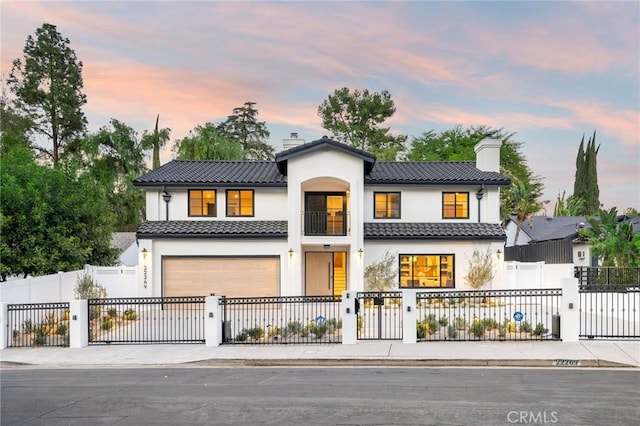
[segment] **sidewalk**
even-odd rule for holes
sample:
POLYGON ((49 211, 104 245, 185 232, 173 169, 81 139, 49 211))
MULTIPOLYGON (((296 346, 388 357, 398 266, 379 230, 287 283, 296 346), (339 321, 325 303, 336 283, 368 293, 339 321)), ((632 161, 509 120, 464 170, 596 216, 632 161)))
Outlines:
POLYGON ((99 345, 79 349, 61 348, 9 348, 0 350, 0 367, 5 368, 100 368, 158 366, 188 367, 209 366, 443 366, 495 366, 528 367, 576 366, 583 367, 625 367, 640 368, 640 341, 525 342, 436 342, 409 344, 398 342, 381 341, 377 342, 360 342, 354 345, 332 344, 304 345, 226 345, 215 347, 190 344, 143 345, 99 345))

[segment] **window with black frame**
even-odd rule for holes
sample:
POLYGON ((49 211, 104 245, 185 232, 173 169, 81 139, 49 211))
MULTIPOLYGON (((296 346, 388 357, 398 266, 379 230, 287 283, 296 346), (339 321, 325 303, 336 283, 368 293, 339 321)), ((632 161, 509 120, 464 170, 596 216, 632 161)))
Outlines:
POLYGON ((455 288, 454 277, 453 273, 454 269, 454 255, 448 254, 403 254, 399 255, 400 265, 399 271, 401 288, 455 288))
POLYGON ((217 215, 216 202, 216 190, 189 190, 189 207, 188 205, 189 216, 207 216, 214 217, 217 215))
POLYGON ((400 192, 374 192, 374 219, 400 219, 400 192))

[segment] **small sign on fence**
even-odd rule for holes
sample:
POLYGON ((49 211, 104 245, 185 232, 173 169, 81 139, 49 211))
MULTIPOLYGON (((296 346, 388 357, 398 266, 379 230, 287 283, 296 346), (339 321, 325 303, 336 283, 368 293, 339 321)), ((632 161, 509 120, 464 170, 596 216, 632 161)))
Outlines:
POLYGON ((524 316, 520 311, 516 311, 513 315, 514 320, 517 321, 522 321, 524 317, 524 316))

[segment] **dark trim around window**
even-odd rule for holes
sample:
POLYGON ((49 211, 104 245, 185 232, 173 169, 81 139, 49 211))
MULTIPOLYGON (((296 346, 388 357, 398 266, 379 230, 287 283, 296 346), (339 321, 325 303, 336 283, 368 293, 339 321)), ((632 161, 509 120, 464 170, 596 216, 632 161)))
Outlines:
POLYGON ((374 219, 401 219, 401 192, 374 192, 373 209, 373 215, 374 219), (384 197, 383 201, 385 206, 383 211, 377 208, 378 199, 377 201, 378 196, 384 197), (394 212, 392 207, 393 203, 393 200, 389 199, 393 196, 397 196, 397 211, 394 212))
POLYGON ((442 219, 469 219, 469 208, 470 204, 469 199, 469 192, 442 192, 442 219))
POLYGON ((238 189, 226 189, 226 217, 255 217, 255 197, 254 190, 238 189), (230 203, 230 197, 237 198, 237 212, 232 211, 232 207, 234 210, 236 207, 234 202, 230 203), (237 197, 233 197, 233 195, 237 195, 237 197))
POLYGON ((193 190, 188 190, 188 217, 217 217, 217 191, 213 189, 195 189, 193 190))

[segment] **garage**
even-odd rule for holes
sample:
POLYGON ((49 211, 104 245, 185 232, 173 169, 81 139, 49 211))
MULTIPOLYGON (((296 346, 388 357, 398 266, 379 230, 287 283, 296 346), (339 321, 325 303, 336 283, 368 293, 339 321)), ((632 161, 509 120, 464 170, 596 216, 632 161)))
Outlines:
POLYGON ((184 296, 207 296, 214 293, 221 296, 232 297, 253 297, 280 296, 280 260, 278 256, 268 257, 176 257, 163 257, 163 296, 167 297, 184 296))

